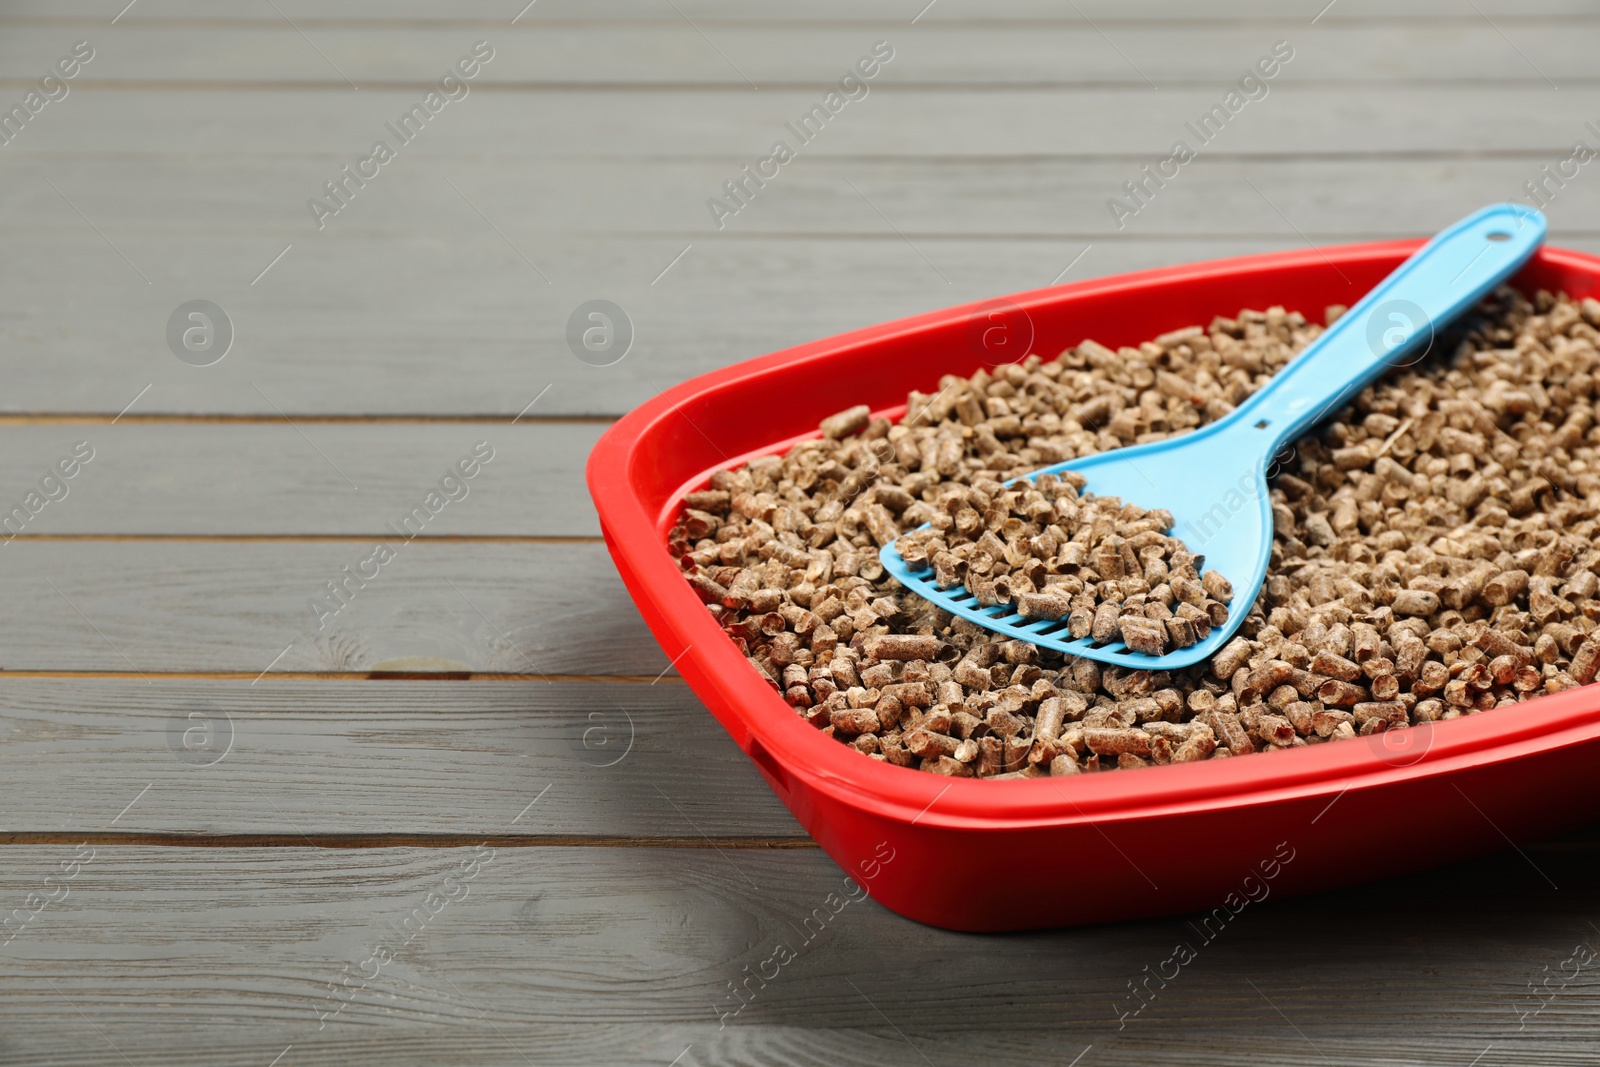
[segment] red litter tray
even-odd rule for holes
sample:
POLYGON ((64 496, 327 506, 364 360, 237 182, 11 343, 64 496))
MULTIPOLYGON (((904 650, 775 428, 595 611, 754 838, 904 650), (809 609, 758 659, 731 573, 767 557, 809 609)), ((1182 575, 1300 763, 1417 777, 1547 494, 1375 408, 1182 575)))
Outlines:
MULTIPOLYGON (((705 487, 711 474, 817 435, 819 420, 857 402, 897 420, 910 390, 935 391, 942 374, 970 375, 1016 340, 1047 359, 1088 337, 1116 348, 1247 308, 1281 305, 1320 322, 1327 304, 1352 304, 1424 242, 1395 241, 1253 256, 1153 270, 1045 289, 912 317, 796 347, 703 375, 657 396, 613 425, 591 452, 586 474, 611 554, 645 620, 686 681, 823 850, 888 909, 933 926, 974 931, 1018 930, 1199 911, 1215 926, 1254 900, 1335 887, 1462 859, 1565 830, 1593 819, 1600 803, 1600 687, 1593 685, 1456 720, 1275 753, 1068 777, 993 781, 947 778, 875 761, 820 733, 794 712, 726 637, 681 574, 665 543, 686 492, 705 487)), ((1600 290, 1600 258, 1545 247, 1512 282, 1524 291, 1563 290, 1579 299, 1600 290)))

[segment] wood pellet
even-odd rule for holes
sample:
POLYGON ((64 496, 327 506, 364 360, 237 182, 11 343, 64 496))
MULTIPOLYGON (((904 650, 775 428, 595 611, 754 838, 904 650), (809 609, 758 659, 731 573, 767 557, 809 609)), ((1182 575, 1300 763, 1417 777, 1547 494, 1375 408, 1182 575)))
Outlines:
POLYGON ((1593 681, 1600 670, 1600 548, 1600 433, 1593 408, 1600 363, 1600 302, 1539 293, 1533 301, 1502 288, 1416 365, 1391 372, 1276 461, 1270 491, 1275 531, 1267 580, 1255 604, 1230 604, 1231 590, 1168 533, 1171 516, 1080 492, 1083 482, 1067 475, 1008 490, 1004 482, 1050 464, 1189 431, 1230 412, 1321 332, 1297 312, 1248 310, 1114 351, 1089 339, 1049 361, 1037 357, 911 394, 898 424, 854 406, 822 421, 822 437, 713 476, 707 489, 690 494, 668 542, 693 589, 751 664, 811 725, 872 759, 944 775, 1003 778, 1079 774, 1303 747, 1479 713, 1593 681), (1172 673, 1105 666, 992 634, 913 595, 884 574, 877 551, 894 540, 949 579, 1032 617, 1066 619, 1072 632, 1175 648, 1242 611, 1240 632, 1209 661, 1172 673))

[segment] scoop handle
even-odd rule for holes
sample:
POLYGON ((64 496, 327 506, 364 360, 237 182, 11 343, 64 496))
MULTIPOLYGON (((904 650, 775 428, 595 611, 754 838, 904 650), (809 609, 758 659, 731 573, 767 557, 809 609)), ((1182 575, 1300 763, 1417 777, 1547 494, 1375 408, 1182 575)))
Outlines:
POLYGON ((1228 421, 1270 429, 1275 451, 1335 410, 1390 367, 1403 362, 1421 360, 1446 325, 1504 282, 1538 250, 1548 226, 1542 213, 1517 203, 1493 204, 1444 229, 1383 280, 1228 417, 1228 421))

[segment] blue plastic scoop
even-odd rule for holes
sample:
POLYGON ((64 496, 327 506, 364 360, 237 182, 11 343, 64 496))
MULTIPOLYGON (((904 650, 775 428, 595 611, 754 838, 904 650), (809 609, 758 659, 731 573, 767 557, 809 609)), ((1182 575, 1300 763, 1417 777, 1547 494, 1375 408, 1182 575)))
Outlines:
POLYGON ((1407 357, 1422 358, 1439 330, 1473 306, 1522 266, 1541 245, 1548 225, 1541 213, 1515 203, 1487 207, 1444 230, 1361 299, 1257 392, 1222 419, 1180 437, 1110 451, 1052 466, 1024 477, 1073 470, 1087 477, 1086 492, 1172 513, 1175 520, 1172 533, 1233 585, 1228 620, 1195 644, 1158 656, 1131 651, 1119 639, 1098 645, 1090 638, 1072 639, 1065 620, 1027 619, 1008 603, 984 608, 964 586, 939 588, 931 565, 909 566, 891 541, 879 554, 884 567, 905 587, 951 612, 996 633, 1077 656, 1134 668, 1176 670, 1208 658, 1233 636, 1259 594, 1268 565, 1273 529, 1266 479, 1267 464, 1281 448, 1350 400, 1367 384, 1407 357))

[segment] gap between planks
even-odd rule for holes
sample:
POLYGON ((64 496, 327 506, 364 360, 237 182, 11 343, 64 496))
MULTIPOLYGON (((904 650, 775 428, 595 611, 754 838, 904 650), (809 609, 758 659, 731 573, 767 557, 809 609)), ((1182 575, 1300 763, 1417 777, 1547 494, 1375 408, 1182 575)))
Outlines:
MULTIPOLYGON (((1551 153, 1567 150, 1556 146, 1545 148, 1376 149, 1341 151, 1310 150, 1241 152, 1207 151, 1207 160, 1231 163, 1342 163, 1354 161, 1399 162, 1458 162, 1480 160, 1545 162, 1551 153)), ((1150 155, 1123 151, 1095 153, 1075 152, 1010 152, 969 155, 928 152, 885 153, 845 151, 818 158, 818 164, 1028 165, 1043 164, 1147 163, 1150 155)), ((143 152, 43 149, 16 153, 31 163, 89 163, 140 164, 165 161, 163 156, 143 152)), ((1208 239, 1264 236, 1247 232, 1205 233, 1156 231, 1112 232, 1097 235, 1104 241, 1184 240, 1193 237, 1208 239)), ((628 158, 639 164, 697 162, 708 159, 737 158, 733 152, 684 153, 642 152, 628 158)), ((589 237, 597 236, 637 238, 659 236, 662 231, 592 230, 543 231, 556 236, 589 237)), ((694 231, 703 240, 735 240, 788 235, 778 231, 694 231)), ((599 164, 615 163, 616 155, 577 153, 548 153, 546 158, 556 163, 588 162, 599 164)), ((483 418, 492 421, 500 416, 416 415, 381 415, 372 418, 417 421, 483 418)), ((460 152, 450 157, 457 162, 494 162, 504 158, 495 153, 460 152)), ((613 416, 566 416, 549 416, 549 421, 605 421, 613 416)), ((306 152, 301 157, 336 160, 342 158, 331 152, 306 152)))
POLYGON ((79 832, 42 831, 36 832, 0 832, 0 845, 79 845, 189 847, 213 848, 306 847, 325 849, 361 849, 399 847, 430 848, 456 848, 482 844, 495 848, 591 847, 596 848, 647 848, 693 850, 818 850, 819 846, 808 837, 603 836, 589 835, 424 834, 389 833, 371 834, 220 834, 165 832, 79 832))
MULTIPOLYGON (((338 542, 366 544, 376 538, 393 537, 392 532, 373 531, 368 533, 344 534, 223 534, 137 533, 103 534, 94 533, 26 534, 9 535, 4 541, 41 542, 338 542)), ((420 534, 407 539, 406 543, 421 542, 444 543, 458 542, 471 543, 561 544, 588 544, 603 543, 603 537, 594 535, 526 535, 420 534)))
MULTIPOLYGON (((76 83, 75 88, 83 92, 327 92, 347 90, 348 83, 336 80, 280 81, 245 81, 199 78, 166 80, 104 79, 76 83)), ((642 81, 515 81, 475 83, 472 91, 502 94, 711 92, 744 94, 751 90, 742 82, 642 81)), ((1136 79, 952 81, 909 81, 880 83, 873 90, 892 94, 942 92, 1101 92, 1109 90, 1146 90, 1147 84, 1136 79)), ((1308 78, 1294 82, 1296 89, 1423 89, 1482 88, 1486 83, 1505 88, 1547 89, 1548 83, 1538 76, 1508 78, 1374 78, 1355 80, 1308 78)), ((435 83, 425 81, 369 81, 363 88, 379 92, 425 92, 435 83)), ((826 80, 806 81, 768 81, 764 87, 771 91, 800 92, 826 90, 834 83, 826 80)), ((1216 80, 1190 79, 1164 79, 1163 86, 1169 90, 1215 90, 1216 80)), ((1600 77, 1562 76, 1563 85, 1588 89, 1600 84, 1600 77)), ((0 78, 0 89, 25 90, 37 84, 32 79, 0 78)))
MULTIPOLYGON (((1091 27, 1082 16, 1063 16, 1059 18, 1023 17, 969 18, 940 18, 926 24, 934 29, 1074 29, 1093 34, 1093 26, 1129 29, 1275 27, 1302 21, 1281 16, 1226 15, 1213 17, 1098 17, 1091 27)), ((300 17, 297 25, 327 29, 368 30, 404 29, 431 30, 476 29, 506 29, 505 19, 400 17, 367 19, 300 17)), ((695 20, 696 25, 730 29, 765 29, 850 30, 866 26, 891 28, 902 24, 902 19, 880 18, 800 20, 715 18, 703 16, 695 20)), ((1482 14, 1347 16, 1332 13, 1318 25, 1338 27, 1391 27, 1403 25, 1435 27, 1451 24, 1481 26, 1482 14)), ((234 19, 197 16, 141 16, 129 23, 143 29, 250 29, 282 31, 284 21, 267 18, 234 19)), ((629 19, 539 18, 524 24, 535 29, 681 29, 683 22, 669 17, 629 19)), ((1514 14, 1499 12, 1493 17, 1501 23, 1522 26, 1590 25, 1600 20, 1600 16, 1576 13, 1514 14)), ((13 14, 0 16, 0 26, 103 27, 103 18, 86 16, 13 14)))
POLYGON ((587 684, 633 684, 652 685, 658 682, 683 683, 681 676, 664 672, 658 675, 587 675, 462 671, 383 671, 325 672, 285 671, 266 674, 250 671, 164 671, 10 670, 0 669, 0 682, 10 679, 161 680, 185 681, 189 680, 302 681, 409 681, 534 682, 587 684))
MULTIPOLYGON (((690 230, 579 232, 562 232, 556 235, 621 242, 645 240, 676 241, 685 239, 715 244, 796 242, 867 244, 892 244, 913 237, 919 240, 972 244, 1089 242, 1108 245, 1201 244, 1212 242, 1250 242, 1296 249, 1308 241, 1317 249, 1370 242, 1421 239, 1423 233, 1376 230, 1299 231, 1300 242, 1283 232, 1156 233, 1135 235, 1085 231, 970 232, 905 229, 898 232, 878 233, 842 231, 760 231, 713 234, 690 230)), ((504 425, 519 421, 531 423, 609 425, 623 417, 618 414, 509 418, 505 415, 460 416, 316 414, 296 412, 290 416, 295 422, 342 424, 385 423, 432 423, 504 425)), ((167 413, 117 416, 106 413, 45 413, 0 415, 0 424, 106 424, 115 421, 154 423, 282 423, 283 415, 249 414, 230 415, 167 413)), ((1548 243, 1600 239, 1600 229, 1551 228, 1548 243)), ((1084 279, 1094 281, 1142 271, 1136 270, 1084 279)), ((990 157, 974 156, 965 161, 992 164, 990 157)), ((1186 260, 1174 265, 1189 265, 1207 260, 1186 260)), ((1251 252, 1212 258, 1236 258, 1251 252)), ((770 354, 759 350, 750 357, 770 354)), ((1057 288, 1048 284, 1034 289, 1057 288)))
MULTIPOLYGON (((285 420, 281 414, 207 414, 153 413, 112 415, 101 412, 79 412, 59 413, 0 413, 0 425, 100 425, 122 421, 130 424, 143 423, 256 424, 279 425, 285 420)), ((504 415, 352 414, 296 414, 293 419, 298 423, 331 424, 399 424, 428 423, 451 424, 502 424, 520 422, 531 424, 569 424, 608 425, 619 420, 617 415, 578 415, 556 416, 526 415, 511 419, 504 415)))

